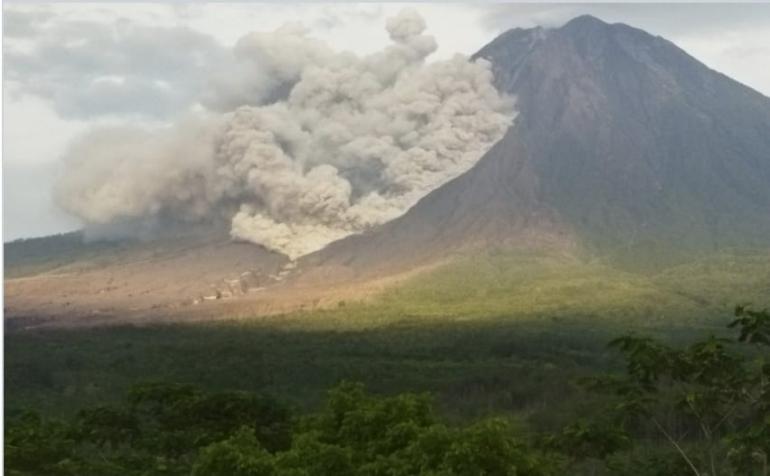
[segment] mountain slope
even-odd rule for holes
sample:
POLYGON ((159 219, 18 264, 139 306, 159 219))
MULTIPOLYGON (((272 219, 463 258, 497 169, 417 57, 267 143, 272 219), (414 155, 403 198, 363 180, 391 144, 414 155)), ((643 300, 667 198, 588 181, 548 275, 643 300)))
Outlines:
POLYGON ((770 227, 770 99, 704 66, 671 43, 625 25, 609 25, 587 15, 573 20, 559 30, 514 30, 493 41, 475 56, 493 62, 498 88, 517 96, 521 113, 515 132, 528 138, 532 164, 539 179, 545 204, 554 208, 587 239, 598 246, 633 246, 647 239, 685 247, 711 249, 730 245, 767 244, 770 227))
POLYGON ((203 233, 169 237, 149 242, 118 242, 84 243, 78 232, 50 237, 23 240, 5 244, 5 310, 6 323, 12 327, 33 326, 48 323, 59 324, 115 322, 134 320, 147 316, 161 317, 172 313, 190 315, 194 304, 229 297, 243 297, 263 287, 276 283, 279 274, 288 261, 286 257, 247 243, 233 243, 225 233, 203 233))
POLYGON ((664 39, 621 24, 610 25, 590 16, 578 17, 559 29, 514 29, 503 34, 474 55, 492 62, 498 88, 517 97, 519 116, 509 132, 469 172, 429 194, 402 217, 370 233, 342 240, 304 261, 310 264, 335 264, 361 269, 392 268, 441 256, 480 245, 540 247, 573 250, 577 248, 601 254, 644 261, 712 251, 728 247, 767 246, 770 242, 770 99, 710 69, 664 39))

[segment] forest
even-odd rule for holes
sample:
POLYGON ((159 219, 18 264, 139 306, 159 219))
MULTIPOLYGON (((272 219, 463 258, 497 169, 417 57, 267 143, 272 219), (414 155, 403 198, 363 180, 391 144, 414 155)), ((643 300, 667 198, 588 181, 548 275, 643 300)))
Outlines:
MULTIPOLYGON (((534 371, 538 351, 574 359, 579 342, 563 339, 558 349, 556 336, 534 342, 529 349, 516 349, 520 360, 504 366, 476 362, 445 367, 435 362, 420 363, 417 354, 410 358, 421 371, 398 377, 405 387, 433 389, 437 392, 410 391, 388 384, 387 355, 367 369, 369 383, 339 381, 320 390, 334 375, 318 375, 315 385, 298 386, 299 394, 291 398, 275 382, 258 352, 241 358, 256 365, 253 374, 240 374, 240 378, 251 381, 252 390, 235 389, 236 383, 204 377, 195 380, 206 388, 168 379, 125 386, 116 380, 114 394, 107 393, 79 408, 12 395, 6 411, 5 456, 7 474, 24 475, 336 475, 689 475, 767 475, 770 441, 770 313, 739 306, 724 332, 671 340, 632 332, 610 340, 605 354, 587 353, 595 360, 570 368, 539 360, 542 371, 534 371), (463 372, 465 387, 441 387, 440 380, 463 372), (423 384, 409 385, 419 374, 423 384)), ((25 388, 29 395, 45 395, 38 387, 54 386, 57 376, 15 367, 11 360, 9 388, 25 388)), ((505 361, 505 339, 522 332, 485 335, 485 347, 497 336, 492 352, 505 361)), ((60 364, 76 368, 85 364, 72 354, 60 364)), ((105 340, 92 332, 80 351, 105 340)), ((362 351, 378 340, 370 335, 367 342, 348 343, 362 351)), ((111 331, 110 346, 117 345, 116 330, 111 331)), ((444 356, 457 355, 458 349, 444 349, 444 356)), ((174 371, 177 380, 194 380, 174 371)), ((210 360, 221 359, 213 346, 210 360)), ((325 335, 327 350, 335 337, 325 335)), ((41 353, 55 360, 62 355, 41 353)), ((163 367, 163 360, 146 363, 163 367)), ((124 336, 124 348, 133 344, 124 336)), ((441 359, 431 348, 424 351, 441 359)), ((322 348, 316 340, 309 348, 322 348)), ((331 357, 304 355, 308 359, 331 357)))

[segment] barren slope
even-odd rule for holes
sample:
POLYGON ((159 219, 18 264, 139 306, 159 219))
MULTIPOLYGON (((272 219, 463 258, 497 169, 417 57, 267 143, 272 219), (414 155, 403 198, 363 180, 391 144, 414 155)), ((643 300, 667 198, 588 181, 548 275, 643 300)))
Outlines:
POLYGON ((60 246, 68 237, 56 237, 6 244, 6 255, 11 257, 11 266, 6 268, 5 295, 6 319, 22 318, 40 320, 54 319, 103 321, 119 317, 124 320, 149 314, 159 315, 184 312, 199 304, 257 292, 261 288, 279 281, 282 268, 288 261, 285 257, 251 244, 233 242, 226 236, 207 234, 202 236, 166 239, 145 243, 140 242, 108 245, 92 244, 70 249, 70 254, 52 252, 50 259, 18 258, 30 254, 27 250, 34 250, 60 246))

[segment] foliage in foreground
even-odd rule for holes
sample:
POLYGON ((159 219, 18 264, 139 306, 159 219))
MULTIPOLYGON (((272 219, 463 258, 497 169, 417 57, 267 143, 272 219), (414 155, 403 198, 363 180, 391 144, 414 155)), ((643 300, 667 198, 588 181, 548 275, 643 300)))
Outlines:
POLYGON ((344 383, 329 391, 325 404, 317 411, 297 418, 277 400, 247 392, 205 393, 186 385, 156 383, 137 386, 122 405, 89 408, 70 421, 45 420, 30 412, 11 419, 6 429, 6 471, 12 475, 120 475, 273 476, 420 475, 443 476, 526 476, 576 474, 647 476, 678 475, 767 475, 770 450, 770 364, 765 361, 770 343, 770 314, 739 308, 732 326, 740 332, 736 343, 711 337, 678 350, 646 337, 626 336, 612 342, 627 362, 624 375, 591 378, 587 388, 610 396, 610 404, 552 434, 534 434, 508 418, 486 418, 467 425, 452 425, 439 418, 428 395, 410 393, 387 397, 368 395, 359 384, 344 383))
POLYGON ((78 474, 125 475, 129 474, 230 476, 273 475, 414 475, 418 474, 453 475, 485 474, 508 475, 540 475, 555 474, 549 469, 554 463, 529 445, 507 420, 486 419, 465 427, 452 427, 438 421, 428 395, 404 394, 393 397, 372 397, 358 384, 344 383, 330 391, 325 406, 319 411, 293 421, 281 403, 246 393, 202 394, 187 386, 158 384, 139 386, 131 395, 126 406, 115 408, 101 407, 84 411, 71 423, 44 421, 29 413, 9 425, 6 444, 6 463, 10 474, 73 475, 78 474))
POLYGON ((587 383, 591 389, 613 395, 614 403, 602 417, 603 427, 569 427, 561 437, 565 451, 574 453, 576 449, 584 454, 605 457, 628 442, 627 435, 648 433, 654 435, 676 455, 673 467, 658 474, 737 475, 768 474, 770 450, 770 363, 767 358, 770 347, 770 314, 766 311, 758 312, 739 306, 735 312, 736 319, 728 326, 739 330, 737 341, 741 348, 736 349, 732 341, 711 336, 682 349, 675 349, 649 338, 634 336, 624 336, 611 342, 610 347, 618 349, 626 361, 626 373, 621 376, 607 376, 589 379, 587 383))

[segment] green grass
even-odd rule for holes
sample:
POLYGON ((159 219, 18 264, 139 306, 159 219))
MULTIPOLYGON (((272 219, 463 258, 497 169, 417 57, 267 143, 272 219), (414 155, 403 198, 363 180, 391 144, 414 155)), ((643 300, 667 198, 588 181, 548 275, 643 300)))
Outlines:
POLYGON ((703 323, 729 314, 737 303, 750 303, 758 307, 770 306, 770 253, 722 253, 654 273, 633 273, 620 270, 600 261, 548 256, 518 255, 507 252, 491 252, 462 258, 428 273, 417 276, 385 293, 377 305, 397 309, 406 314, 418 316, 448 316, 474 318, 537 319, 543 317, 570 319, 597 319, 601 322, 609 321, 630 323, 678 326, 703 323))

